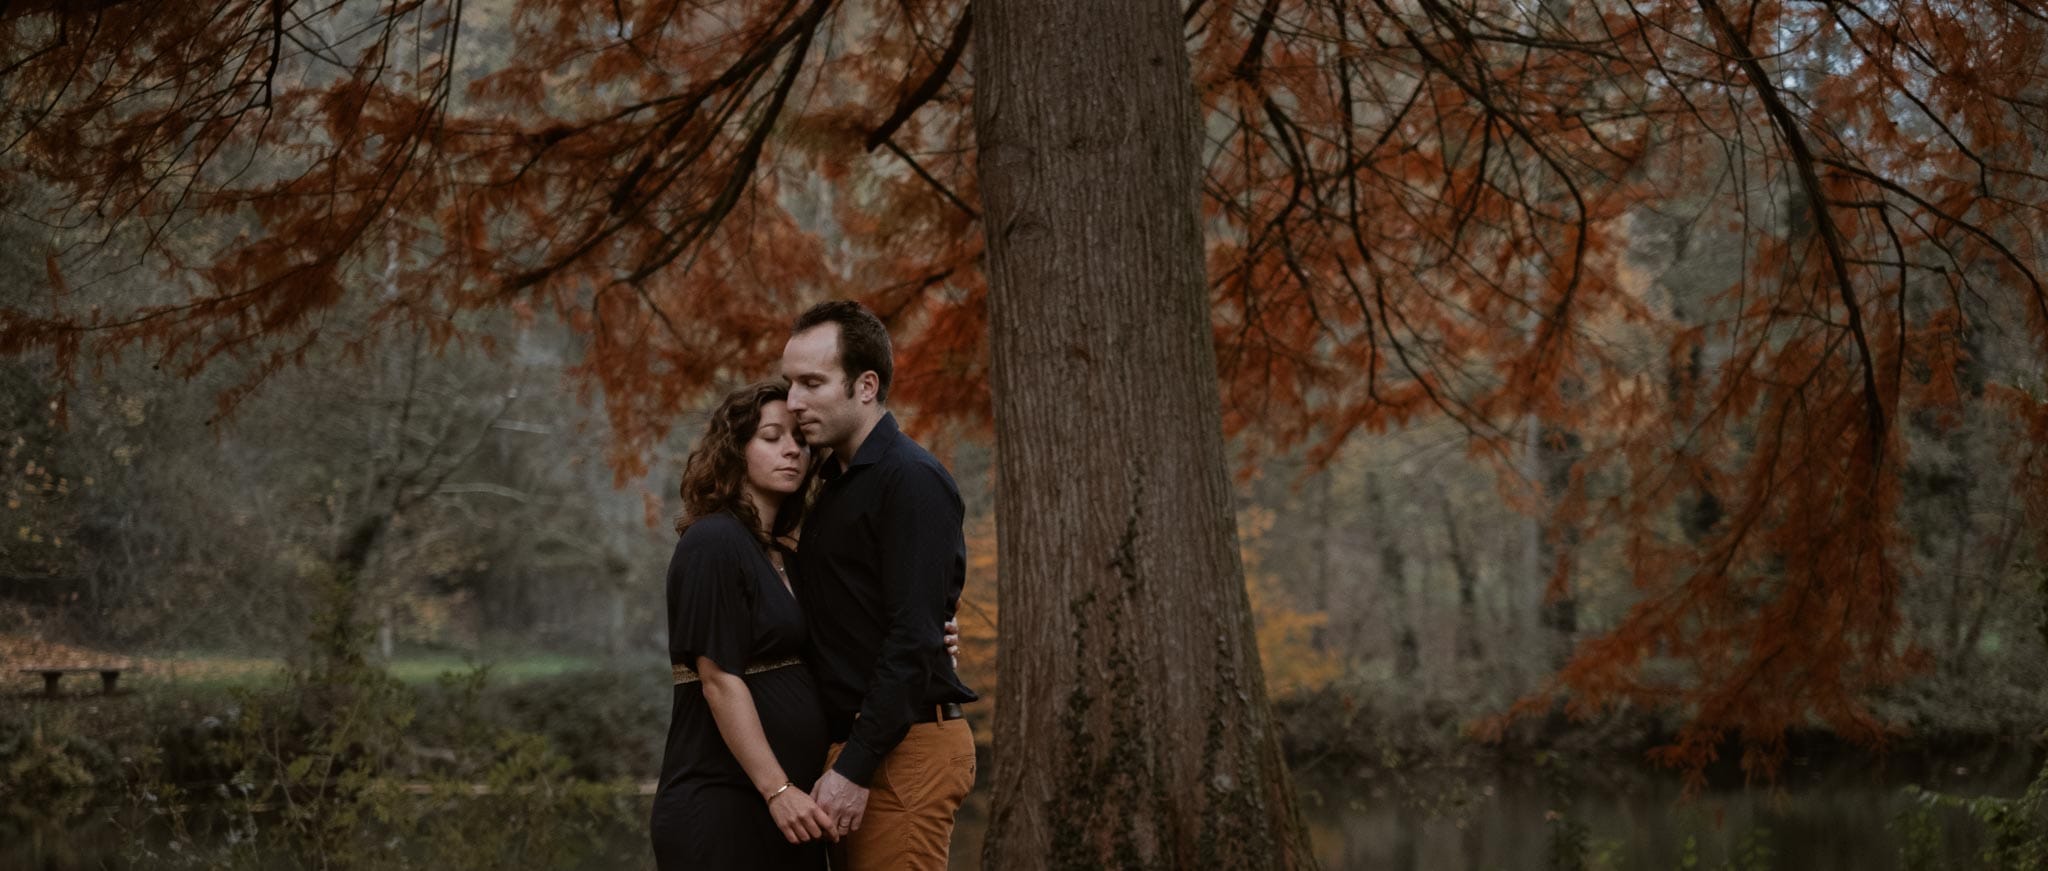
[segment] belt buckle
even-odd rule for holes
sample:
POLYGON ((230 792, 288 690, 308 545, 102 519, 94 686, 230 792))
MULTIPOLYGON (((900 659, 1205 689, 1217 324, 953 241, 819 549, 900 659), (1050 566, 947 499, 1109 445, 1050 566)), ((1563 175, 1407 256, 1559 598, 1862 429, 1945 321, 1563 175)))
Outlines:
POLYGON ((948 702, 937 706, 935 722, 940 723, 964 718, 964 712, 958 702, 948 702))

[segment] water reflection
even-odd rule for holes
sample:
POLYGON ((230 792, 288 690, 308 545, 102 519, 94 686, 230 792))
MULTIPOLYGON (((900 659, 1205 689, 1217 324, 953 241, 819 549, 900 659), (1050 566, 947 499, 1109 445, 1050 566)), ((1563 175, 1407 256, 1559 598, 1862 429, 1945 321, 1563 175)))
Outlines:
MULTIPOLYGON (((1375 869, 1379 871, 1436 871, 1441 868, 1534 871, 1551 868, 1552 852, 1564 848, 1582 857, 1589 869, 1653 869, 1704 868, 1875 871, 1900 867, 1902 836, 1894 820, 1917 805, 1894 786, 1833 784, 1809 789, 1716 790, 1688 800, 1671 778, 1650 775, 1605 789, 1580 786, 1567 795, 1530 779, 1496 776, 1451 778, 1430 784, 1376 782, 1373 778, 1297 777, 1313 847, 1323 869, 1375 869)), ((1980 835, 1976 824, 1958 811, 1936 811, 1931 817, 1942 834, 1939 867, 1975 867, 1980 835)), ((951 863, 953 871, 976 871, 987 818, 986 796, 977 791, 962 812, 951 863)), ((1941 787, 1967 794, 2017 794, 2025 782, 2008 771, 1994 777, 1949 778, 1941 787)))
MULTIPOLYGON (((1471 802, 1434 815, 1400 801, 1374 800, 1343 784, 1323 785, 1324 801, 1307 809, 1315 851, 1326 869, 1546 869, 1559 849, 1584 857, 1588 867, 1617 869, 1706 867, 1875 870, 1897 866, 1900 846, 1889 822, 1911 802, 1896 790, 1861 789, 1802 794, 1744 791, 1710 794, 1686 801, 1671 783, 1618 793, 1578 792, 1566 804, 1552 791, 1533 785, 1497 781, 1480 790, 1471 802)), ((1946 819, 1954 860, 1970 856, 1967 820, 1946 819)))

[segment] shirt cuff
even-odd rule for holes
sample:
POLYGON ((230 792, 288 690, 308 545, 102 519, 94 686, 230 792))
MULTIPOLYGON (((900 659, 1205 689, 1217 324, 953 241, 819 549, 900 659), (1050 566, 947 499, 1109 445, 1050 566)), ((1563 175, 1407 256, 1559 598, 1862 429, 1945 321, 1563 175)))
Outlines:
POLYGON ((864 788, 868 787, 874 772, 881 760, 881 756, 872 752, 856 738, 849 737, 831 768, 853 783, 864 788))

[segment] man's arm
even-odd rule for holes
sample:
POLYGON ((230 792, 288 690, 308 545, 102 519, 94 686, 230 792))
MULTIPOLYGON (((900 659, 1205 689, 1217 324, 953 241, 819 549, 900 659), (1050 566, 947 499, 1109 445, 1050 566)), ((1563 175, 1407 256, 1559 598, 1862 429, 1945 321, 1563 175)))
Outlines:
POLYGON ((911 724, 932 714, 923 708, 925 691, 943 654, 943 624, 947 620, 948 584, 964 555, 963 509, 954 487, 939 469, 907 463, 885 489, 877 558, 890 625, 850 737, 832 769, 855 784, 866 786, 883 757, 901 741, 911 724))

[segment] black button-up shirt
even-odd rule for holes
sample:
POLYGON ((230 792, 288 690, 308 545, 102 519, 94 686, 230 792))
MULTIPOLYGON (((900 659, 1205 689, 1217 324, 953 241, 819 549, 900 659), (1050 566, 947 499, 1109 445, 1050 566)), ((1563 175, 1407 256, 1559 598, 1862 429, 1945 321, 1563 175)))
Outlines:
POLYGON ((819 682, 832 741, 846 741, 833 770, 865 787, 882 758, 899 743, 914 722, 930 720, 939 704, 973 702, 979 697, 959 680, 943 647, 943 623, 955 612, 965 579, 964 506, 953 478, 931 454, 901 432, 892 414, 884 414, 843 470, 835 457, 821 458, 823 485, 805 518, 798 554, 799 594, 811 626, 810 661, 819 682))

